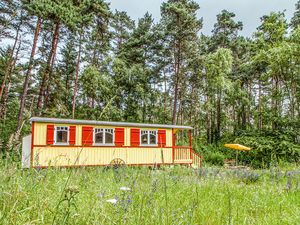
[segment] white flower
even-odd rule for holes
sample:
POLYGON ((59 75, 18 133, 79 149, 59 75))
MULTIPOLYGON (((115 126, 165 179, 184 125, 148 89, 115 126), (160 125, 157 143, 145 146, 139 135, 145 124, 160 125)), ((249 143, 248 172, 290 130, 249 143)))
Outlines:
POLYGON ((96 196, 99 198, 103 198, 105 196, 104 193, 100 193, 96 196))
POLYGON ((125 191, 129 191, 132 190, 128 187, 121 187, 120 190, 125 191))
POLYGON ((113 204, 116 204, 117 203, 117 199, 109 199, 105 201, 111 203, 113 204))

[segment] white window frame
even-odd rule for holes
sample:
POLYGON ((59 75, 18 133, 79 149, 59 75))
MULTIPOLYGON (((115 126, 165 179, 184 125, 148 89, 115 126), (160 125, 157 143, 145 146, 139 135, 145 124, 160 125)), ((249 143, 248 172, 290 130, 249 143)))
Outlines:
POLYGON ((70 131, 69 126, 55 126, 54 131, 54 145, 69 145, 69 141, 70 131), (57 134, 58 128, 62 128, 60 127, 67 128, 67 142, 57 142, 57 134))
POLYGON ((156 130, 150 130, 142 129, 144 130, 140 130, 140 145, 143 146, 158 146, 158 131, 156 130), (150 144, 150 136, 151 132, 155 132, 156 139, 156 143, 154 144, 150 144), (142 133, 145 132, 146 132, 148 137, 148 141, 147 141, 148 143, 147 144, 143 143, 142 142, 142 133))
POLYGON ((93 128, 93 145, 98 146, 115 146, 115 129, 113 128, 107 128, 95 127, 97 128, 93 128), (103 143, 95 143, 96 138, 96 134, 99 132, 96 133, 96 131, 98 128, 99 130, 102 129, 103 135, 103 143), (105 141, 105 134, 106 136, 105 132, 106 134, 105 130, 107 129, 112 130, 112 143, 104 143, 105 141))

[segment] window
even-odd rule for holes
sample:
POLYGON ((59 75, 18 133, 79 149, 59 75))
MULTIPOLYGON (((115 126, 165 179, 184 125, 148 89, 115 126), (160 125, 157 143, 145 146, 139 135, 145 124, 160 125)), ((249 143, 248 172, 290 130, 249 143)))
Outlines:
POLYGON ((106 128, 94 128, 94 144, 99 145, 113 145, 114 143, 114 129, 106 128))
POLYGON ((141 130, 141 134, 140 132, 141 138, 141 145, 157 145, 157 131, 155 130, 141 130))
POLYGON ((54 143, 57 144, 68 144, 69 142, 69 128, 65 126, 56 126, 55 129, 55 138, 54 143))

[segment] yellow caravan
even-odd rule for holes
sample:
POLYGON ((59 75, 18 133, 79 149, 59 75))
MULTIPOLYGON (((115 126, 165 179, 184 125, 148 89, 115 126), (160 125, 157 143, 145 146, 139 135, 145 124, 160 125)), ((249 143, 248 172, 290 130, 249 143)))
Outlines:
POLYGON ((196 153, 192 150, 192 127, 186 126, 155 124, 149 124, 122 122, 116 122, 68 119, 34 117, 30 119, 32 130, 32 134, 23 138, 22 159, 22 167, 27 168, 31 167, 36 168, 53 166, 66 167, 91 166, 103 166, 119 164, 134 165, 160 165, 183 164, 197 167, 201 167, 201 156, 196 153), (176 146, 176 133, 181 130, 189 130, 189 146, 176 146))

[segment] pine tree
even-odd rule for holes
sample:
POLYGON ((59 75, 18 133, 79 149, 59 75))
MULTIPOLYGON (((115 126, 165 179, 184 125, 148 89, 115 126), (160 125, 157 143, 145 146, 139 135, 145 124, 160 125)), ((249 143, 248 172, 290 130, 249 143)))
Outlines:
POLYGON ((197 19, 196 13, 200 6, 195 2, 191 0, 170 0, 167 2, 162 4, 161 11, 161 15, 162 17, 160 22, 161 26, 164 31, 164 38, 165 56, 169 57, 168 62, 169 72, 173 73, 172 80, 174 92, 174 96, 172 118, 172 124, 177 124, 178 109, 181 102, 181 97, 184 93, 186 78, 186 70, 187 62, 189 59, 189 54, 194 48, 197 38, 197 34, 202 26, 202 20, 197 19))
POLYGON ((295 6, 295 8, 296 8, 293 16, 290 23, 291 28, 294 29, 298 28, 300 24, 300 1, 298 0, 298 1, 295 6))
POLYGON ((116 11, 111 22, 111 26, 113 30, 113 43, 112 43, 115 55, 121 55, 123 50, 124 45, 127 41, 130 36, 131 33, 135 26, 134 21, 125 13, 127 12, 121 12, 116 10, 116 11))
MULTIPOLYGON (((272 13, 261 18, 262 24, 258 28, 256 35, 256 40, 257 48, 259 49, 257 58, 259 62, 264 62, 265 66, 268 66, 268 56, 270 52, 274 48, 280 43, 285 42, 285 35, 287 31, 287 24, 284 13, 272 13)), ((272 119, 268 118, 268 119, 272 124, 272 129, 274 130, 278 129, 278 120, 280 117, 280 113, 279 109, 282 98, 281 83, 281 74, 277 72, 273 73, 265 73, 266 80, 272 84, 268 86, 269 90, 272 94, 271 95, 271 105, 268 112, 272 115, 272 119)))

